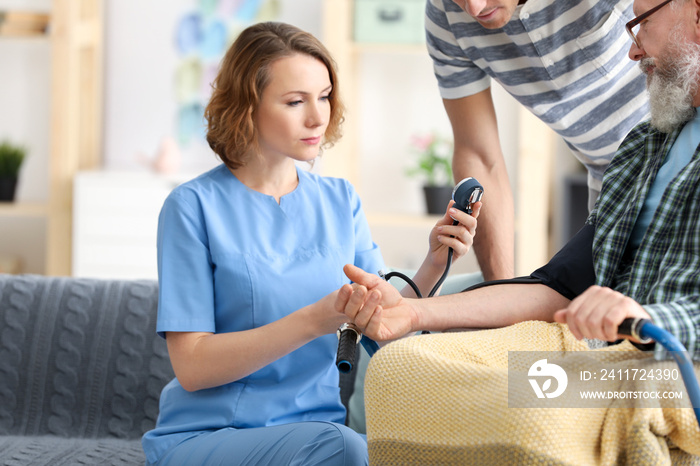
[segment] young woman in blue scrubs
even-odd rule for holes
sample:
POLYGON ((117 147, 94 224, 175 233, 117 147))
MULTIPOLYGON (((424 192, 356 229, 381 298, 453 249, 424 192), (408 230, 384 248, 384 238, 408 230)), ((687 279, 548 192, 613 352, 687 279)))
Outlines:
MULTIPOLYGON (((348 262, 376 274, 384 265, 378 248, 373 242, 356 192, 346 180, 317 176, 297 167, 296 162, 313 162, 323 148, 339 140, 343 111, 334 64, 325 47, 310 34, 283 23, 263 23, 244 29, 225 56, 205 113, 208 124, 207 141, 224 163, 173 190, 162 207, 158 232, 159 306, 157 330, 165 338, 176 377, 162 391, 157 426, 143 436, 143 444, 149 464, 169 465, 218 464, 360 465, 368 463, 366 438, 343 425, 346 412, 340 400, 335 359, 337 344, 336 329, 347 320, 336 299, 339 289, 348 282, 342 267, 348 262)), ((452 209, 431 230, 427 258, 414 279, 426 295, 444 270, 449 246, 458 258, 468 252, 476 226, 476 218, 452 209), (461 223, 453 227, 451 214, 461 223)))

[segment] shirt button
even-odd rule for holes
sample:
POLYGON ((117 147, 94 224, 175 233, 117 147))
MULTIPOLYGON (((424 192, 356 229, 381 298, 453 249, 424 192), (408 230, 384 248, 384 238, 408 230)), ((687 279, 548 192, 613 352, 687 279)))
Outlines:
POLYGON ((553 66, 554 62, 552 61, 554 60, 548 59, 545 60, 545 65, 546 67, 550 67, 553 66))
POLYGON ((521 19, 526 20, 528 19, 530 15, 528 15, 530 14, 526 12, 521 15, 521 19))

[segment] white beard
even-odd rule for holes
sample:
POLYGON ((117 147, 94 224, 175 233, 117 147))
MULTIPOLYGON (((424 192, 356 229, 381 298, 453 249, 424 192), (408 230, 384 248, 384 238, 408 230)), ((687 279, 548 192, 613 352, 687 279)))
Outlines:
POLYGON ((675 28, 669 35, 669 45, 663 53, 664 59, 643 58, 639 64, 644 72, 650 64, 659 66, 653 68, 652 74, 647 76, 647 88, 650 100, 651 125, 662 132, 669 133, 694 117, 695 111, 693 100, 698 88, 700 77, 700 45, 689 42, 681 37, 675 28))

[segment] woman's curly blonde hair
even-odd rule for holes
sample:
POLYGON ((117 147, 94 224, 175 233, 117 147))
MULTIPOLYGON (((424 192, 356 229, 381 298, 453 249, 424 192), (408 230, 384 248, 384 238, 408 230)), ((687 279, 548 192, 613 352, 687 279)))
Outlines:
POLYGON ((231 170, 245 165, 249 158, 259 152, 257 132, 254 122, 254 116, 262 94, 270 79, 270 65, 278 59, 296 54, 309 55, 323 62, 328 70, 332 88, 329 98, 331 110, 329 122, 322 147, 330 147, 341 138, 341 125, 344 119, 344 106, 339 96, 338 78, 335 63, 327 49, 314 36, 291 25, 278 22, 264 22, 246 28, 233 43, 223 59, 220 70, 212 85, 213 92, 204 114, 207 121, 207 142, 212 149, 231 170))

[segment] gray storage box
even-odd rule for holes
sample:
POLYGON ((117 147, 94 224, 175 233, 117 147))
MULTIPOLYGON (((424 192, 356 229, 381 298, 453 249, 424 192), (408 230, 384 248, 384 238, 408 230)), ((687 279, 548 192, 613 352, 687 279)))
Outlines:
POLYGON ((425 0, 354 0, 354 38, 357 43, 410 43, 419 44, 425 42, 424 21, 425 0))

